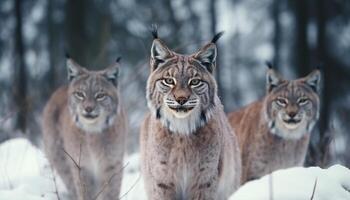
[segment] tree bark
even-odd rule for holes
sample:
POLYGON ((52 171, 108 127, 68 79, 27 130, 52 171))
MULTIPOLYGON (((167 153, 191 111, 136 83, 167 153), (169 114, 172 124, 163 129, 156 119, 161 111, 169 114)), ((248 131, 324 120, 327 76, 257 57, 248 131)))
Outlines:
POLYGON ((111 17, 108 11, 104 10, 101 7, 98 2, 90 0, 76 0, 72 1, 67 1, 65 10, 66 14, 66 48, 73 58, 80 64, 88 68, 92 67, 96 69, 107 66, 111 62, 107 60, 107 45, 106 45, 111 37, 111 17))
POLYGON ((55 23, 53 19, 53 1, 48 1, 47 4, 47 27, 48 41, 49 61, 49 68, 48 73, 46 76, 47 83, 47 87, 45 93, 45 98, 48 98, 49 96, 52 92, 55 87, 56 83, 56 69, 57 61, 56 57, 57 53, 56 49, 58 48, 57 37, 57 35, 55 31, 55 23))
POLYGON ((309 5, 309 0, 296 0, 294 1, 295 5, 295 14, 296 20, 295 18, 296 28, 296 44, 294 48, 295 59, 295 65, 297 76, 303 76, 310 72, 309 59, 310 55, 309 53, 309 49, 307 37, 307 30, 309 15, 308 9, 309 5))
POLYGON ((331 80, 333 72, 330 70, 330 66, 333 66, 329 61, 327 53, 327 45, 326 41, 327 41, 326 33, 327 11, 325 8, 325 0, 319 0, 315 3, 317 7, 317 25, 318 29, 317 42, 318 43, 317 48, 317 55, 318 59, 323 65, 323 86, 324 84, 323 92, 321 98, 321 107, 319 125, 319 138, 320 138, 318 146, 319 148, 319 155, 316 157, 320 159, 318 159, 316 164, 323 167, 327 166, 329 159, 329 146, 331 138, 330 136, 329 129, 331 102, 333 83, 331 80))
POLYGON ((70 0, 66 2, 65 14, 66 12, 65 21, 65 25, 66 23, 65 29, 66 37, 65 39, 66 43, 65 47, 67 48, 66 51, 79 63, 85 67, 89 62, 87 57, 88 45, 89 40, 88 39, 87 32, 85 28, 87 11, 87 4, 91 1, 87 0, 86 1, 82 0, 74 0, 72 1, 70 0))
POLYGON ((274 53, 273 64, 276 69, 278 69, 280 65, 280 57, 281 31, 281 27, 279 19, 280 9, 280 4, 281 0, 275 0, 273 1, 272 10, 272 14, 274 25, 274 32, 273 39, 274 53))
POLYGON ((27 127, 27 120, 28 108, 29 108, 27 100, 27 78, 26 65, 24 59, 24 55, 25 49, 24 51, 23 35, 23 31, 22 0, 15 0, 15 7, 14 5, 15 11, 16 21, 15 34, 15 38, 16 44, 15 42, 16 56, 16 66, 14 84, 15 87, 14 92, 14 101, 18 107, 18 110, 16 127, 20 129, 25 134, 27 127))

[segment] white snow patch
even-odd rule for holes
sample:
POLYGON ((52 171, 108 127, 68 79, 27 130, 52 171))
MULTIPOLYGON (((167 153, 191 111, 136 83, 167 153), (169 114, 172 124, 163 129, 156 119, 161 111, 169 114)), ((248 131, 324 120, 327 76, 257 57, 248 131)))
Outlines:
MULTIPOLYGON (((12 139, 0 145, 0 200, 57 200, 56 189, 53 179, 53 174, 49 164, 43 152, 34 146, 26 139, 12 139)), ((125 167, 121 193, 119 194, 126 200, 139 200, 146 199, 143 185, 143 181, 140 176, 139 163, 139 154, 134 154, 125 158, 125 167)), ((54 173, 57 185, 57 189, 61 200, 67 200, 67 193, 64 184, 56 173, 54 173)))
POLYGON ((350 170, 340 165, 335 165, 327 169, 322 169, 318 167, 312 167, 308 168, 298 167, 276 171, 257 180, 249 182, 242 186, 229 200, 268 200, 273 199, 280 200, 304 200, 311 199, 316 179, 317 182, 313 200, 350 200, 350 195, 349 191, 350 187, 350 170), (271 190, 273 195, 271 199, 270 195, 271 190), (272 185, 272 191, 271 189, 270 185, 272 185))
POLYGON ((43 153, 32 145, 25 139, 13 139, 3 143, 0 147, 0 200, 24 200, 22 199, 31 200, 44 199, 49 200, 56 199, 54 182, 53 181, 50 168, 47 168, 47 161, 43 153))

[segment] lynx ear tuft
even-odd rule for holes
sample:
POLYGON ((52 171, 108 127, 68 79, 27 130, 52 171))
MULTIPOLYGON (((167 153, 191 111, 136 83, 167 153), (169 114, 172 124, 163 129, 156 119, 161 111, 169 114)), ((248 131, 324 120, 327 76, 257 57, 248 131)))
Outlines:
POLYGON ((217 33, 213 38, 211 41, 211 43, 215 43, 214 44, 221 38, 224 33, 224 31, 220 31, 222 32, 217 33))
POLYGON ((273 64, 269 61, 267 61, 265 62, 266 66, 270 69, 273 69, 274 68, 273 64))
POLYGON ((154 39, 158 39, 158 28, 156 24, 152 24, 151 27, 151 33, 154 39))
POLYGON ((71 58, 70 54, 67 52, 65 52, 65 56, 67 60, 68 59, 71 58))

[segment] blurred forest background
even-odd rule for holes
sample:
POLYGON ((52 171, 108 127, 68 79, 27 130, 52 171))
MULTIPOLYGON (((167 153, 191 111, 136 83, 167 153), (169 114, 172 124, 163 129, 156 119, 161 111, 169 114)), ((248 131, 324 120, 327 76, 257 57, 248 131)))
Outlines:
POLYGON ((325 166, 338 161, 350 167, 350 67, 350 1, 346 0, 166 0, 48 0, 1 0, 0 8, 0 142, 16 137, 26 137, 36 145, 40 145, 41 139, 40 127, 41 113, 45 104, 52 92, 67 81, 64 52, 68 51, 77 62, 89 69, 101 69, 114 62, 118 56, 122 56, 120 83, 124 105, 127 107, 130 127, 128 153, 138 151, 138 128, 147 110, 145 98, 145 85, 149 70, 148 64, 152 39, 149 28, 152 23, 158 24, 160 37, 173 49, 181 53, 191 53, 210 40, 215 33, 224 29, 225 33, 219 43, 219 59, 216 75, 219 87, 219 92, 227 113, 262 97, 265 93, 265 61, 270 60, 281 73, 288 79, 304 76, 319 64, 323 72, 322 110, 319 122, 314 131, 306 165, 316 165, 325 166))

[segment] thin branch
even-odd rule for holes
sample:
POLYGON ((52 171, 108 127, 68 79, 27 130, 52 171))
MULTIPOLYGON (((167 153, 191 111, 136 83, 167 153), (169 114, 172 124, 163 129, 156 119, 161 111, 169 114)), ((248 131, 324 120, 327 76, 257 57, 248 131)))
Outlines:
POLYGON ((109 180, 105 182, 101 189, 95 196, 93 199, 96 200, 99 196, 111 182, 114 177, 118 174, 122 172, 123 172, 123 171, 129 164, 129 162, 127 163, 117 172, 112 174, 112 175, 109 179, 109 180))
POLYGON ((63 148, 64 153, 70 158, 76 167, 80 170, 80 166, 79 165, 67 151, 63 148))
POLYGON ((318 181, 316 177, 313 189, 312 195, 310 199, 311 200, 315 199, 314 198, 315 190, 316 190, 317 182, 318 181))
POLYGON ((135 182, 130 188, 130 189, 121 196, 117 199, 119 200, 125 197, 136 185, 141 178, 141 175, 139 175, 139 176, 135 182))
POLYGON ((52 179, 54 183, 55 189, 56 190, 52 193, 56 194, 57 200, 61 200, 60 196, 59 195, 57 184, 56 177, 54 173, 54 170, 51 164, 49 163, 50 168, 52 173, 53 178, 52 179))
POLYGON ((81 181, 81 168, 80 164, 81 158, 81 153, 82 145, 80 142, 79 154, 78 163, 74 160, 72 156, 63 148, 63 150, 68 157, 72 160, 74 164, 77 168, 78 170, 78 174, 80 190, 82 194, 86 194, 86 185, 85 183, 81 181))

